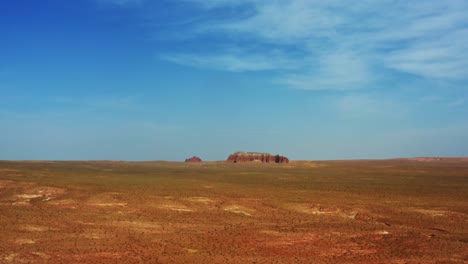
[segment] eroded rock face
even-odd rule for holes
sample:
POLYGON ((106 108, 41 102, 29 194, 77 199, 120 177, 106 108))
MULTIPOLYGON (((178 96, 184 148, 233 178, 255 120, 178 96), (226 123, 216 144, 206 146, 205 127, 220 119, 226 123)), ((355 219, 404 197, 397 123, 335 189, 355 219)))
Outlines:
POLYGON ((277 154, 278 155, 273 155, 268 153, 246 152, 237 152, 233 154, 232 154, 228 157, 227 162, 235 163, 250 162, 276 163, 288 163, 289 159, 287 157, 277 154))
POLYGON ((193 157, 186 159, 185 162, 202 162, 202 161, 199 157, 193 156, 193 157))

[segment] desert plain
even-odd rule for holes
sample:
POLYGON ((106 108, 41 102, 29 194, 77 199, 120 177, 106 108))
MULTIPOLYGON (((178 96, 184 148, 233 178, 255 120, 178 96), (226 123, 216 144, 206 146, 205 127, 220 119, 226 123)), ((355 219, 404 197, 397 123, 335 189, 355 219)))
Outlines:
POLYGON ((356 160, 352 161, 293 161, 288 164, 266 164, 260 163, 232 164, 221 162, 184 163, 178 162, 70 161, 0 161, 0 263, 468 263, 468 159, 447 158, 429 159, 356 160))

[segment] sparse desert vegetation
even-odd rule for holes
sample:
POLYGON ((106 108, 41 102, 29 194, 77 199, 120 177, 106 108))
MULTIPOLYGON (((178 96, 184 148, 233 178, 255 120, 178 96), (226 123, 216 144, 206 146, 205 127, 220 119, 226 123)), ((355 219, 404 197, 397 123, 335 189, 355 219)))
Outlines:
POLYGON ((468 161, 461 159, 397 159, 369 161, 294 161, 287 164, 232 164, 221 162, 188 163, 158 162, 114 162, 110 161, 70 162, 0 162, 0 263, 467 263, 468 256, 468 161))

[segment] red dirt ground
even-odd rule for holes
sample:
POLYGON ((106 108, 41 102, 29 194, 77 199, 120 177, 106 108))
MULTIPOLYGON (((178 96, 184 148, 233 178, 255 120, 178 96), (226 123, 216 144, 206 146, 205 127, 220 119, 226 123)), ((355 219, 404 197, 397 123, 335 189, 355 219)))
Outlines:
POLYGON ((205 163, 193 164, 179 163, 73 162, 0 162, 0 263, 468 263, 468 161, 447 159, 427 161, 415 160, 294 162, 286 165, 205 163))

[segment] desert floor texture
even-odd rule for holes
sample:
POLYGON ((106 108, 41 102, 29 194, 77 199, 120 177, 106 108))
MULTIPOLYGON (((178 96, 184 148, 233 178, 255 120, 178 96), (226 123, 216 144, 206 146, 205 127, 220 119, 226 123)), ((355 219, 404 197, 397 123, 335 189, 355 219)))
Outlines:
POLYGON ((172 162, 129 162, 107 161, 71 162, 0 162, 0 263, 468 263, 468 159, 396 159, 391 160, 332 161, 294 161, 288 164, 227 164, 223 162, 184 163, 172 162))

